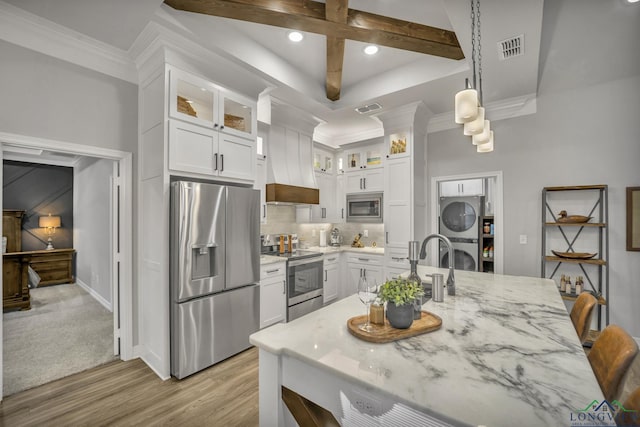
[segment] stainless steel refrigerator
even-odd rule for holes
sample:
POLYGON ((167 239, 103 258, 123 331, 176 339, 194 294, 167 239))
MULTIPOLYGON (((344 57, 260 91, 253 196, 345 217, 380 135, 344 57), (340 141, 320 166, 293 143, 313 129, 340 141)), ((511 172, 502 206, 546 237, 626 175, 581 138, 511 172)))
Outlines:
POLYGON ((174 181, 171 186, 171 261, 170 265, 171 285, 171 374, 180 379, 190 375, 242 351, 250 346, 249 335, 259 329, 259 285, 260 267, 259 192, 253 189, 183 181, 174 181))

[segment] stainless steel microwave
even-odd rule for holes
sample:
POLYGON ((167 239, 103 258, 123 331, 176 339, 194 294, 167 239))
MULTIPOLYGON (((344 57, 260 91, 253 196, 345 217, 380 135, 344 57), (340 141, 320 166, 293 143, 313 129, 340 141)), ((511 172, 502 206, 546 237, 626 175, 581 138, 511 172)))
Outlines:
POLYGON ((383 193, 362 193, 360 194, 349 194, 346 196, 347 206, 347 222, 370 223, 383 223, 383 193))

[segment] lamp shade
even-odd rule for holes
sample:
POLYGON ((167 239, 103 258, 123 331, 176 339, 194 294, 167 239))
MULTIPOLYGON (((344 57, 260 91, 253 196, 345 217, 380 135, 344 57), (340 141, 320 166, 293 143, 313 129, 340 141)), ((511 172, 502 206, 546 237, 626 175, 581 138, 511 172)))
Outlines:
POLYGON ((494 149, 494 142, 493 131, 490 131, 490 138, 488 142, 484 144, 478 145, 477 146, 477 152, 480 153, 485 153, 492 152, 494 149))
POLYGON ((455 122, 460 124, 472 121, 478 116, 478 92, 474 89, 465 89, 458 92, 455 96, 455 122))
POLYGON ((482 133, 484 127, 485 121, 485 109, 482 107, 478 107, 478 113, 476 118, 472 121, 464 123, 464 135, 471 136, 469 135, 474 135, 482 133))
POLYGON ((61 220, 60 216, 53 216, 50 214, 47 216, 43 216, 39 217, 39 227, 48 228, 56 228, 61 226, 61 220))
POLYGON ((483 129, 481 133, 472 136, 472 144, 475 145, 481 145, 489 142, 491 135, 490 126, 490 122, 489 120, 485 120, 483 129))

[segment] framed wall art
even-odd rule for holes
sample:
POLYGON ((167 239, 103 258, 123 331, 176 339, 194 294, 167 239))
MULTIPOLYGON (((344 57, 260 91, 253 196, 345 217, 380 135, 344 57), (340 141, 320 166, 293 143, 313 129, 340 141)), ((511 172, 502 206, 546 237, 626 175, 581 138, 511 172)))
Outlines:
POLYGON ((627 187, 626 191, 627 195, 626 199, 627 211, 627 251, 640 251, 640 187, 627 187))

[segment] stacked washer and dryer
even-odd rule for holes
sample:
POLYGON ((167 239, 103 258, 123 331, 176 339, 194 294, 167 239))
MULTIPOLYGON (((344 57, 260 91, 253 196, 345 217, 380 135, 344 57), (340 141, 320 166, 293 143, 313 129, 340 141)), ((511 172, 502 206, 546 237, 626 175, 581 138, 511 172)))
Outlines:
MULTIPOLYGON (((480 218, 483 214, 484 196, 458 196, 454 197, 440 197, 439 233, 449 238, 453 245, 455 257, 455 268, 460 270, 473 271, 479 271, 479 254, 480 218)), ((449 255, 446 247, 441 244, 440 248, 439 267, 448 269, 449 263, 449 255)))

